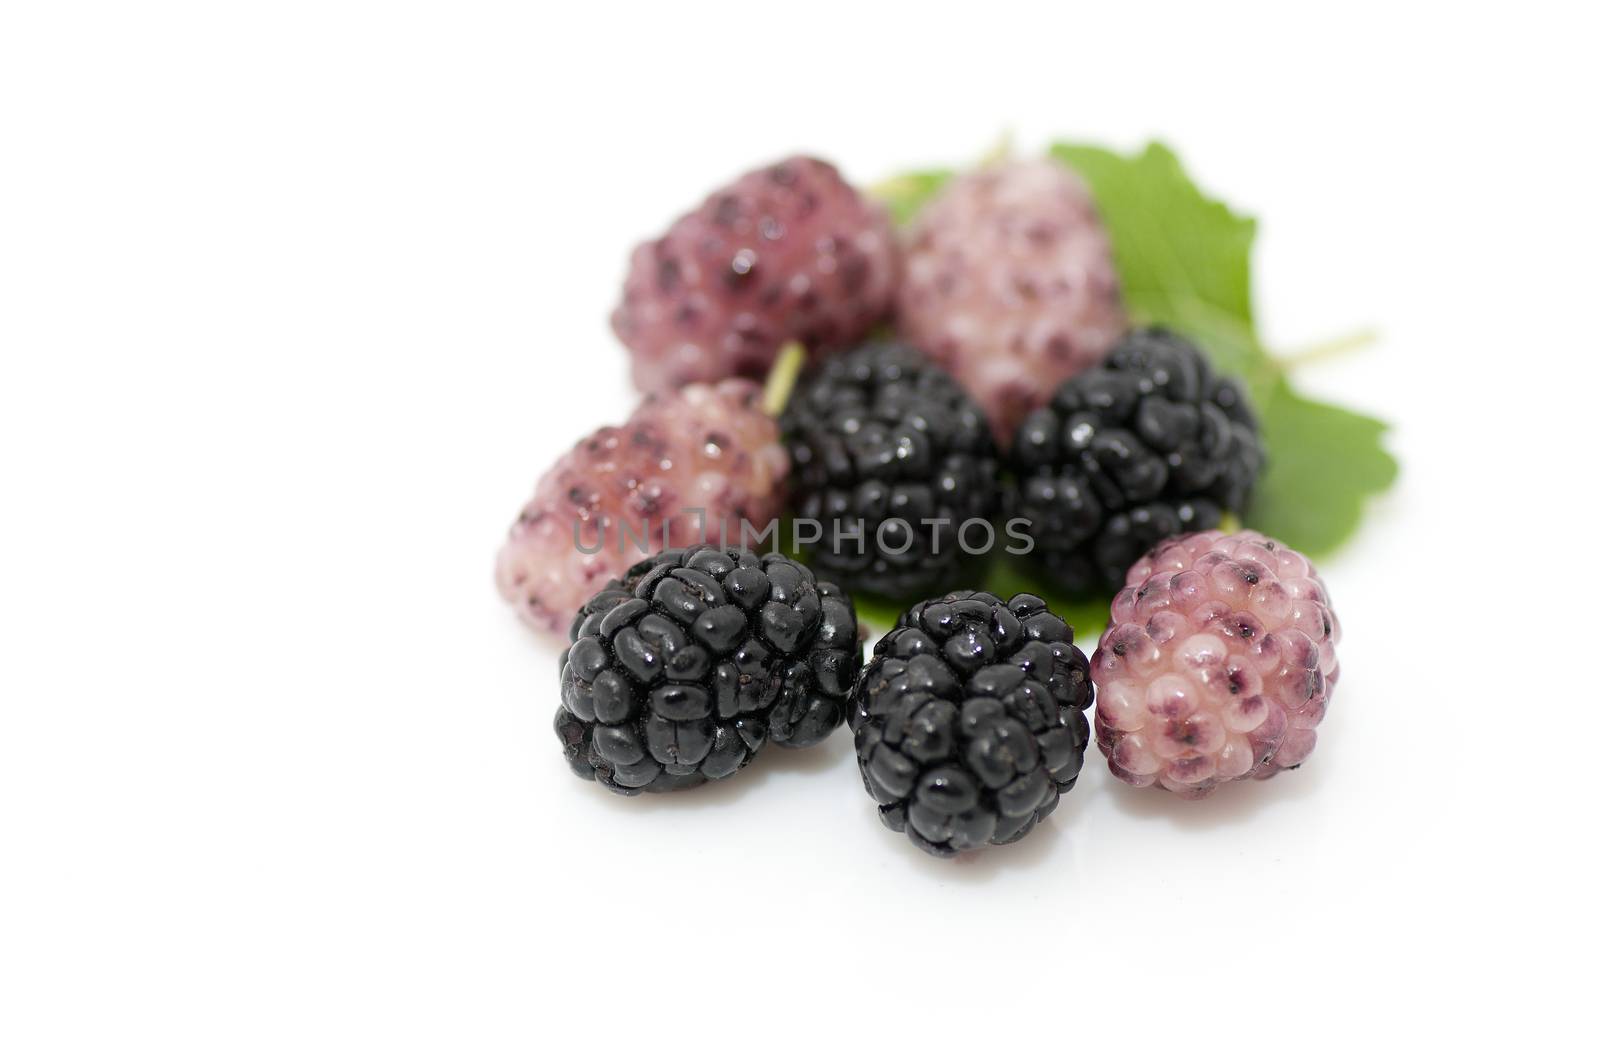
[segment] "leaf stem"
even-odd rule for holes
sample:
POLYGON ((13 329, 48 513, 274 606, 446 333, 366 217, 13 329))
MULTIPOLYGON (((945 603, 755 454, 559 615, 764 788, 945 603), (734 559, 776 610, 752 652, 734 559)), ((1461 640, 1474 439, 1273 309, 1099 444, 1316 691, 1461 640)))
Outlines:
POLYGON ((1380 338, 1376 328, 1368 327, 1284 355, 1276 356, 1274 360, 1281 367, 1287 370, 1332 360, 1370 346, 1380 338))

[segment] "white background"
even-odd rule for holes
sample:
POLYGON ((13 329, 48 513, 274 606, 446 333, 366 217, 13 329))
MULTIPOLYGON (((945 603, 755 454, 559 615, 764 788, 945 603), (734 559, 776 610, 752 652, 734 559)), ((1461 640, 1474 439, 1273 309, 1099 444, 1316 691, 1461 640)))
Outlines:
POLYGON ((268 4, 6 4, 0 32, 0 1054, 8 1060, 690 1058, 793 1056, 1122 1059, 1568 1048, 1592 1004, 1594 946, 1594 473, 1597 244, 1594 27, 1575 5, 1519 4, 1489 15, 1385 5, 906 5, 656 5, 649 9, 283 2, 268 4), (1326 572, 1345 626, 1343 681, 1308 767, 1192 805, 1120 787, 1092 753, 1079 789, 1023 844, 956 864, 930 859, 878 825, 843 734, 692 794, 623 801, 568 774, 551 733, 557 648, 521 629, 490 587, 491 556, 540 471, 584 432, 629 412, 624 355, 605 325, 629 248, 728 177, 797 148, 828 155, 858 180, 979 156, 1008 128, 1027 152, 1060 135, 1128 148, 1168 138, 1206 187, 1262 219, 1257 291, 1266 338, 1286 351, 1370 324, 1382 342, 1301 377, 1306 389, 1392 418, 1404 479, 1326 572))

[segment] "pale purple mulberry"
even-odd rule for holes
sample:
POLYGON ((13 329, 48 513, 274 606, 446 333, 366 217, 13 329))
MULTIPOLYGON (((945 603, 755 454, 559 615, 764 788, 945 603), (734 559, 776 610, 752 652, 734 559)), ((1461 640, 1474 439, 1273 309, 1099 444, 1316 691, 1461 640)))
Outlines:
POLYGON ((1307 759, 1340 673, 1334 647, 1341 633, 1324 584, 1305 556, 1252 530, 1229 535, 1213 529, 1166 541, 1135 563, 1112 605, 1111 624, 1101 638, 1090 669, 1098 690, 1096 740, 1114 775, 1136 786, 1156 786, 1189 798, 1203 797, 1230 780, 1268 778, 1307 759))
POLYGON ((500 551, 495 571, 498 590, 531 626, 549 632, 565 631, 579 607, 637 562, 665 548, 709 541, 739 543, 743 520, 759 532, 781 514, 789 459, 772 418, 761 408, 759 387, 750 381, 730 380, 647 396, 623 426, 601 428, 572 449, 543 476, 500 551))
POLYGON ((1018 423, 1032 410, 1043 405, 1061 382, 1098 362, 1127 327, 1111 246, 1088 189, 1076 174, 1054 161, 1030 161, 993 166, 955 179, 918 213, 908 235, 896 311, 901 336, 945 366, 983 408, 1002 446, 1008 446, 1018 423))

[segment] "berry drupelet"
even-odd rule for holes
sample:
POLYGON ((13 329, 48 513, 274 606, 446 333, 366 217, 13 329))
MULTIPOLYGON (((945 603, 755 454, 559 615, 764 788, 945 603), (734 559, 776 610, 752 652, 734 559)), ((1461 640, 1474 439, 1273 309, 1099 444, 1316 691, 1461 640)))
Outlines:
POLYGON ((860 661, 853 604, 835 585, 817 582, 809 569, 780 555, 706 546, 665 552, 636 565, 582 607, 571 624, 572 645, 561 656, 561 705, 554 724, 571 770, 623 795, 681 789, 733 774, 755 756, 769 739, 785 747, 804 747, 820 741, 842 721, 860 661))
MULTIPOLYGON (((894 343, 874 343, 818 365, 801 383, 779 420, 793 468, 792 503, 797 516, 818 522, 821 536, 807 557, 817 572, 852 589, 905 599, 951 583, 965 560, 963 522, 993 517, 999 500, 997 451, 983 414, 952 378, 911 347, 894 343)), ((976 551, 989 541, 974 535, 976 551)))
POLYGON ((1118 343, 1104 363, 1063 383, 1049 404, 1029 415, 1017 433, 1010 458, 1017 484, 1016 514, 1030 521, 1036 544, 1034 558, 1050 571, 1056 583, 1073 594, 1110 593, 1120 587, 1129 565, 1154 544, 1170 536, 1218 526, 1225 511, 1242 512, 1265 460, 1253 413, 1240 383, 1214 374, 1201 350, 1185 339, 1161 328, 1135 330, 1118 343))
POLYGON ((886 827, 905 833, 916 846, 939 856, 1019 840, 1055 808, 1060 795, 1073 788, 1090 734, 1085 712, 1094 700, 1086 658, 1072 643, 1072 629, 1035 596, 1020 593, 1006 602, 988 592, 954 592, 915 606, 901 617, 899 626, 879 640, 854 692, 850 718, 862 777, 886 827))

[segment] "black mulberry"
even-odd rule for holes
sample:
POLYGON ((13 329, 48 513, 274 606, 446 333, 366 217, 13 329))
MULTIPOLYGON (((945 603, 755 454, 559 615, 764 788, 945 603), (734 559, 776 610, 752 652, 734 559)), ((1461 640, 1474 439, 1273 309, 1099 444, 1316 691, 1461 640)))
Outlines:
POLYGON ((758 753, 769 738, 783 747, 804 747, 820 741, 841 722, 860 661, 853 604, 835 585, 818 582, 807 568, 781 555, 707 546, 667 550, 634 566, 581 607, 571 626, 572 645, 561 656, 561 703, 554 724, 572 771, 625 795, 681 789, 734 773, 758 753))
POLYGON ((801 384, 779 420, 791 460, 793 504, 798 517, 819 522, 820 536, 807 558, 819 573, 853 590, 906 599, 952 583, 966 558, 994 547, 996 530, 987 522, 997 510, 999 465, 994 441, 984 415, 953 378, 912 347, 894 343, 874 343, 820 364, 801 384), (974 518, 985 523, 962 528, 974 518))
POLYGON ((1060 795, 1071 789, 1081 769, 1089 735, 1086 712, 1093 700, 1088 660, 1072 643, 1073 631, 1036 596, 1020 593, 1006 602, 989 593, 963 591, 916 605, 880 640, 855 689, 850 717, 862 778, 887 827, 906 834, 915 845, 938 856, 1018 840, 1055 809, 1060 795))
POLYGON ((1241 383, 1215 375, 1201 349, 1182 337, 1160 328, 1136 330, 1122 339, 1101 364, 1064 382, 1048 405, 1030 414, 1019 430, 1010 456, 1017 481, 1016 515, 1029 520, 1036 558, 1063 589, 1076 595, 1119 590, 1129 567, 1155 544, 1171 536, 1218 527, 1224 512, 1242 513, 1265 460, 1253 413, 1241 383))

